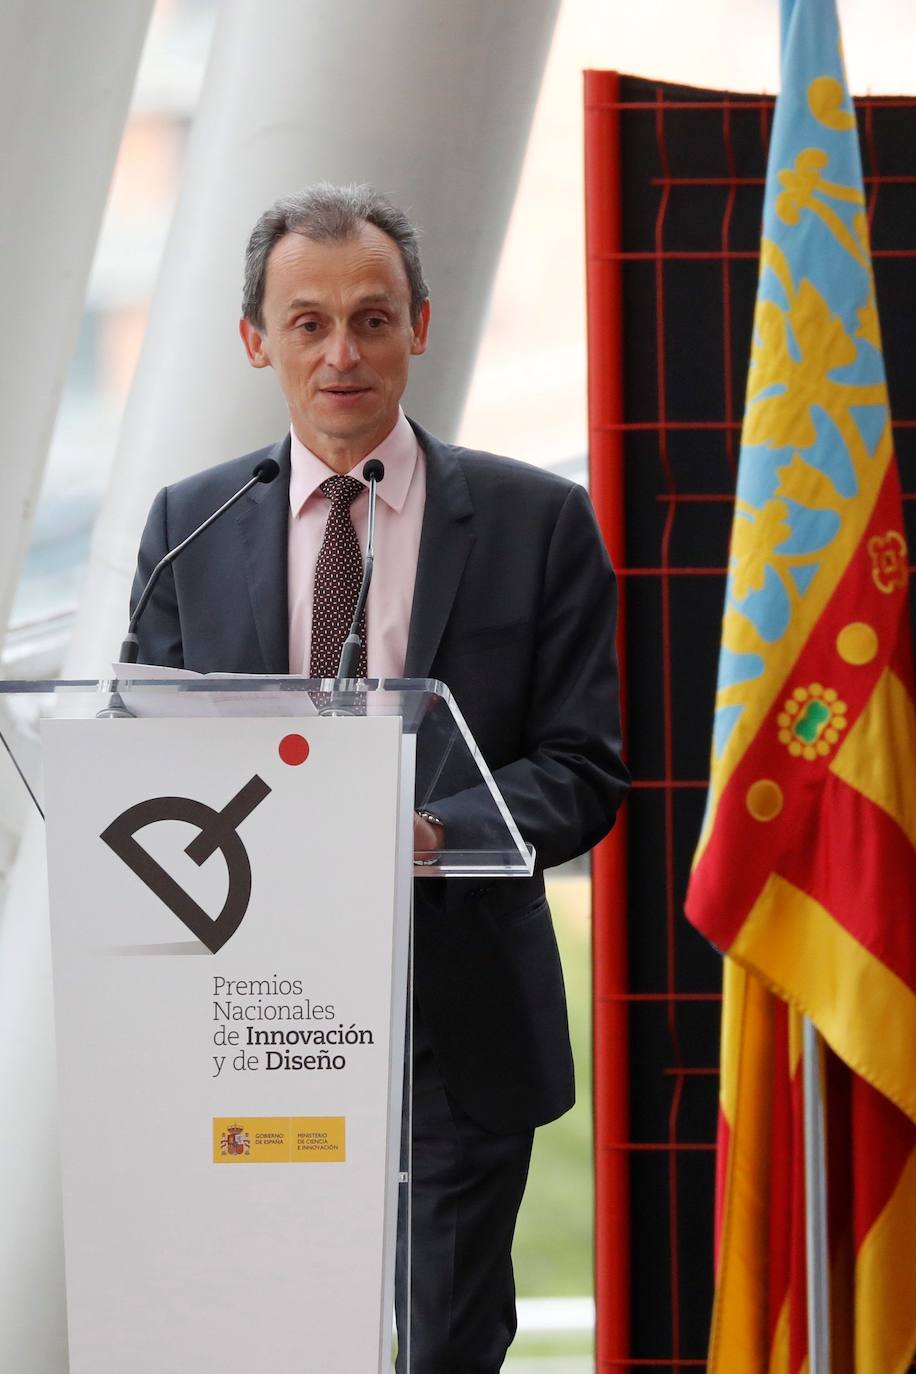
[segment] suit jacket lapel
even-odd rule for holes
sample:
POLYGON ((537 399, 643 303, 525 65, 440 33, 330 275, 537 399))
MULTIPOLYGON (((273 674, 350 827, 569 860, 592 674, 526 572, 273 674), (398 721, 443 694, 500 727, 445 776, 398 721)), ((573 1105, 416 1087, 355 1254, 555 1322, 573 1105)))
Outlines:
POLYGON ((273 675, 285 675, 289 670, 287 558, 289 515, 290 439, 288 435, 263 456, 275 458, 280 467, 280 473, 272 483, 258 485, 235 509, 246 561, 251 605, 264 672, 273 675))
POLYGON ((405 666, 405 677, 424 678, 428 676, 440 642, 474 538, 473 519, 474 510, 466 479, 454 452, 410 420, 426 456, 426 497, 405 666))

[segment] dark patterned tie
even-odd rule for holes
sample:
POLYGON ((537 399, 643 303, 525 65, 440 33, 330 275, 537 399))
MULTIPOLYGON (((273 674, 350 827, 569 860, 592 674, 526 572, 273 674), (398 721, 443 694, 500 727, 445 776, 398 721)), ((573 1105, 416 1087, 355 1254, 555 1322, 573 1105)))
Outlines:
MULTIPOLYGON (((330 503, 325 533, 315 570, 309 675, 314 678, 332 678, 336 676, 342 646, 349 632, 363 574, 363 559, 350 511, 351 504, 367 488, 356 479, 345 476, 334 476, 320 483, 320 490, 330 503)), ((367 677, 366 616, 364 611, 359 624, 359 633, 362 641, 357 670, 357 676, 367 677)))

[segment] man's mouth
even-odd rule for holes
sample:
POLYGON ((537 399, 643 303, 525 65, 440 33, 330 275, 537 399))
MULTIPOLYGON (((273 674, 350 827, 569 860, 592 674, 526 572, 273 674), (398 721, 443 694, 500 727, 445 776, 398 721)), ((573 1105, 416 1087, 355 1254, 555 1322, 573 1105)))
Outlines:
POLYGON ((357 408, 363 400, 370 396, 372 390, 367 387, 339 386, 323 388, 321 394, 341 411, 352 408, 357 408))

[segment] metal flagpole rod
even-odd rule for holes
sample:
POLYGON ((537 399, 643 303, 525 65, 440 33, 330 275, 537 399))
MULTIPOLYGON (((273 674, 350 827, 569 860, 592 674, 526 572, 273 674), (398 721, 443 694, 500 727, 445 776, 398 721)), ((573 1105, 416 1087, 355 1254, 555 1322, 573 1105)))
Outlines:
POLYGON ((808 1365, 809 1374, 830 1374, 830 1290, 827 1222, 825 1129, 820 1046, 820 1038, 813 1022, 805 1016, 803 1028, 803 1085, 804 1119, 808 1365))

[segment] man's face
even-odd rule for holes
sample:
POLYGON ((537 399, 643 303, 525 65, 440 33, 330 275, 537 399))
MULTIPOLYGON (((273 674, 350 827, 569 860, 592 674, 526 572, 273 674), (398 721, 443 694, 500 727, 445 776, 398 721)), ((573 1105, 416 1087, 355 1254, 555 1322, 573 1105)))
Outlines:
POLYGON ((294 429, 299 439, 318 456, 345 471, 382 441, 394 427, 411 357, 425 352, 429 314, 427 302, 416 325, 410 320, 410 297, 406 271, 397 245, 379 228, 365 223, 354 237, 340 242, 315 242, 297 233, 288 234, 273 247, 267 262, 262 330, 243 319, 239 328, 252 366, 273 366, 288 405, 294 429))

